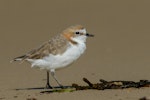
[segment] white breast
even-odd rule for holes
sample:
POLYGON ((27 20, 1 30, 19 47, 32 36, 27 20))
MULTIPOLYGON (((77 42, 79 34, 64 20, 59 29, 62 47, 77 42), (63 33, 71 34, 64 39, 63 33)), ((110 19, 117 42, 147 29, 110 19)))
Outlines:
POLYGON ((47 69, 45 70, 55 69, 62 68, 67 66, 72 63, 80 57, 84 52, 86 48, 86 47, 85 43, 81 42, 83 43, 80 43, 76 45, 71 44, 71 46, 69 46, 67 50, 63 54, 59 55, 54 55, 50 54, 49 56, 42 58, 44 59, 33 60, 29 59, 28 61, 30 61, 32 65, 32 67, 37 67, 41 69, 47 69))

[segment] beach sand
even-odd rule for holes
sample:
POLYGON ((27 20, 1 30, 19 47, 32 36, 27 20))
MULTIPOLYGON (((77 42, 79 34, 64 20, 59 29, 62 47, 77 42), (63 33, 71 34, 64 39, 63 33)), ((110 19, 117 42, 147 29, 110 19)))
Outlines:
MULTIPOLYGON (((54 1, 42 0, 26 0, 22 1, 18 0, 1 0, 0 3, 0 59, 1 62, 0 65, 0 100, 70 100, 138 100, 143 97, 150 97, 150 88, 146 87, 138 89, 131 88, 127 89, 97 90, 87 90, 70 92, 60 93, 52 93, 46 94, 39 93, 45 89, 37 89, 45 86, 46 82, 46 72, 38 69, 32 69, 28 63, 9 63, 14 57, 19 56, 29 51, 33 48, 37 47, 44 42, 48 40, 53 36, 57 34, 67 27, 73 25, 80 24, 86 27, 89 33, 95 34, 95 38, 89 38, 87 41, 87 50, 85 54, 78 60, 68 68, 56 71, 56 75, 63 85, 67 86, 71 86, 72 83, 76 83, 80 85, 87 85, 82 80, 83 76, 84 77, 88 78, 91 82, 95 83, 99 82, 99 79, 104 79, 110 81, 115 80, 138 81, 142 79, 150 80, 150 45, 149 47, 150 39, 150 15, 149 11, 150 7, 150 1, 132 0, 127 0, 123 1, 117 0, 107 0, 103 1, 99 0, 92 1, 80 0, 64 0, 60 1, 56 0, 54 1), (29 88, 36 88, 34 89, 27 89, 29 88)), ((50 77, 51 86, 57 86, 56 82, 50 77)))

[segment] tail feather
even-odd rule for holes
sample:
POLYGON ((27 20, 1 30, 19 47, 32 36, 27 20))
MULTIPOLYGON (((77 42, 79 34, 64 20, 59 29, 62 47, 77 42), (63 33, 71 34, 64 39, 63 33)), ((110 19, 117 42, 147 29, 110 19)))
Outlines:
POLYGON ((10 61, 11 63, 17 61, 23 61, 26 57, 26 55, 21 56, 17 57, 10 61))

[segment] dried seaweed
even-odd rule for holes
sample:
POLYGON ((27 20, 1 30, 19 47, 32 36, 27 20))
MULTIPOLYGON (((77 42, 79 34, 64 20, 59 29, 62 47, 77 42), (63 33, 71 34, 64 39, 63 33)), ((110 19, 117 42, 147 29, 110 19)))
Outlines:
POLYGON ((139 82, 129 81, 108 81, 101 79, 100 78, 100 82, 95 84, 91 83, 87 78, 83 78, 83 81, 89 85, 87 86, 81 86, 77 84, 72 84, 72 87, 76 88, 76 90, 80 90, 95 89, 99 90, 110 89, 118 89, 131 88, 135 88, 146 87, 150 87, 150 81, 146 80, 140 80, 139 82))

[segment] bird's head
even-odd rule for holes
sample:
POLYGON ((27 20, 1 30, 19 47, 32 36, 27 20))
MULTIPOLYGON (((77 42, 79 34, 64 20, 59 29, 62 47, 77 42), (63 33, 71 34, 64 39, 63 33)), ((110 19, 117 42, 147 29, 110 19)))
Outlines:
POLYGON ((68 28, 63 31, 63 34, 67 40, 69 40, 71 43, 75 44, 79 43, 83 43, 86 42, 87 37, 93 37, 94 35, 87 33, 85 28, 84 27, 80 25, 75 25, 77 26, 72 26, 68 28))

